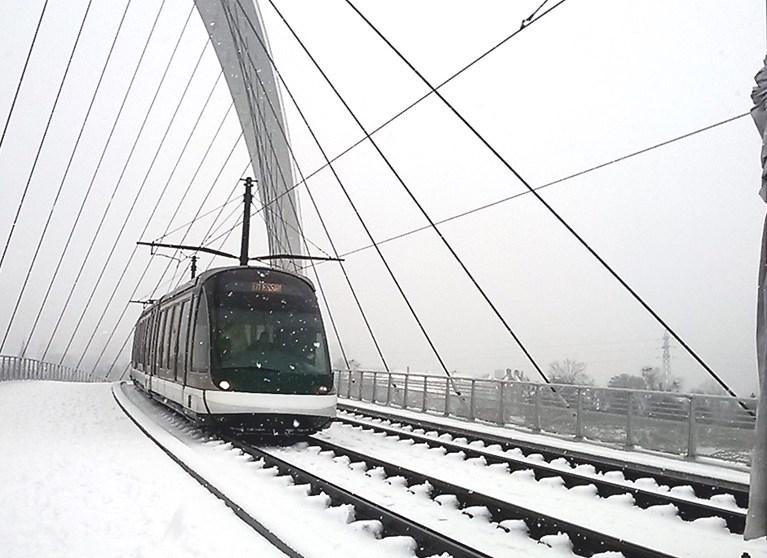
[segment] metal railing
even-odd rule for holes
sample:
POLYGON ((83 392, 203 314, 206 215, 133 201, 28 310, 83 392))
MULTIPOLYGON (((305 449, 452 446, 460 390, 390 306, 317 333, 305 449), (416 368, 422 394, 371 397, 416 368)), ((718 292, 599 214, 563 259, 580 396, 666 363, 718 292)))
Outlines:
POLYGON ((628 448, 639 448, 690 457, 704 456, 748 464, 753 441, 757 400, 752 398, 737 399, 723 396, 554 384, 544 384, 461 377, 446 378, 432 375, 343 370, 336 372, 336 389, 340 397, 380 404, 393 407, 475 421, 528 428, 536 432, 545 432, 608 443, 628 448))
POLYGON ((74 368, 27 358, 5 355, 0 355, 0 381, 33 380, 45 380, 82 382, 101 381, 103 380, 90 378, 85 372, 74 368))

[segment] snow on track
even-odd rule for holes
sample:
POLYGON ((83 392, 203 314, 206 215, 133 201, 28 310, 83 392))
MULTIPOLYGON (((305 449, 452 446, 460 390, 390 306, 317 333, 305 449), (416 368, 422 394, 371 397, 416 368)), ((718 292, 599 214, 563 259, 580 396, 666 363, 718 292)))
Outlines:
POLYGON ((375 533, 379 530, 374 521, 354 521, 354 509, 350 506, 329 507, 330 501, 326 495, 309 496, 309 485, 294 485, 292 478, 278 475, 275 468, 264 468, 263 461, 254 461, 230 444, 217 440, 204 438, 197 429, 173 412, 148 399, 128 385, 114 388, 116 396, 134 418, 166 448, 233 500, 290 547, 307 558, 347 557, 384 558, 410 558, 414 557, 415 543, 410 537, 397 537, 375 538, 375 533))
POLYGON ((736 464, 715 463, 712 459, 706 460, 690 461, 646 451, 619 449, 589 442, 563 439, 554 435, 528 432, 515 428, 497 426, 480 422, 469 422, 460 419, 384 406, 356 400, 339 398, 339 404, 367 410, 386 413, 395 421, 398 416, 405 419, 422 420, 475 431, 480 435, 484 433, 506 438, 511 442, 517 441, 543 445, 562 450, 586 454, 673 471, 736 483, 747 487, 749 483, 749 473, 744 467, 736 464))
POLYGON ((4 558, 49 557, 198 557, 247 555, 271 558, 284 555, 237 518, 228 508, 190 478, 135 427, 114 402, 109 384, 23 381, 0 383, 0 476, 3 480, 0 492, 0 553, 4 558))
MULTIPOLYGON (((491 556, 518 556, 548 558, 571 557, 575 556, 559 537, 551 537, 552 548, 527 536, 524 522, 517 520, 506 521, 501 528, 490 522, 482 510, 475 510, 474 518, 460 510, 450 497, 433 499, 429 497, 428 487, 423 485, 408 487, 401 477, 386 477, 383 471, 375 469, 369 470, 360 463, 350 463, 349 458, 336 456, 331 452, 326 452, 308 442, 302 442, 292 447, 284 448, 269 448, 268 452, 273 455, 380 505, 491 556)), ((605 554, 604 558, 619 557, 619 553, 605 554)))
POLYGON ((573 473, 585 479, 592 479, 596 482, 603 481, 630 489, 637 489, 663 497, 669 496, 686 502, 699 503, 745 514, 746 510, 737 505, 735 497, 730 494, 719 494, 709 498, 703 498, 696 496, 691 486, 676 486, 660 485, 650 476, 635 480, 626 479, 622 471, 617 469, 609 472, 597 472, 592 465, 574 465, 562 457, 546 462, 539 453, 526 455, 518 448, 506 450, 496 444, 486 444, 479 440, 470 442, 459 436, 454 437, 449 434, 440 434, 436 432, 399 423, 340 411, 339 418, 355 424, 368 426, 372 428, 381 429, 393 435, 411 436, 421 440, 444 444, 452 449, 461 448, 469 452, 479 451, 487 454, 510 459, 518 463, 525 464, 532 468, 543 468, 548 471, 560 471, 564 474, 573 473))
POLYGON ((531 471, 518 471, 510 474, 495 467, 485 466, 481 460, 467 460, 459 453, 446 453, 439 448, 430 449, 424 444, 414 444, 412 440, 398 440, 364 431, 359 428, 336 423, 316 436, 330 442, 478 492, 490 495, 527 508, 619 538, 675 556, 692 558, 732 556, 739 557, 742 552, 749 552, 752 558, 767 557, 767 544, 764 540, 744 542, 740 536, 730 534, 717 519, 703 519, 692 522, 683 522, 677 515, 674 506, 656 506, 643 510, 633 505, 630 497, 616 496, 606 499, 598 498, 586 487, 564 488, 557 476, 535 481, 531 471))

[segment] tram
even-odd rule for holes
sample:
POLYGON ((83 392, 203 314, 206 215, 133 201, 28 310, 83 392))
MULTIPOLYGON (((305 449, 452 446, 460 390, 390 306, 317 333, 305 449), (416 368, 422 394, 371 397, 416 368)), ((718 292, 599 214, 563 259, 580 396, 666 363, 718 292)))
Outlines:
POLYGON ((219 426, 238 431, 278 435, 295 435, 315 432, 329 423, 336 414, 336 400, 325 332, 313 284, 304 277, 272 268, 239 266, 211 269, 144 308, 135 326, 130 376, 136 386, 159 401, 200 423, 219 426))

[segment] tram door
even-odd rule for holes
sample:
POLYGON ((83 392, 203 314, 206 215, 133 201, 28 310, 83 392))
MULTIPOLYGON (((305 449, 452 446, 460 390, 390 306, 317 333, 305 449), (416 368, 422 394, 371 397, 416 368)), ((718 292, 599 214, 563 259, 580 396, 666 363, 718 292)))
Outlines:
POLYGON ((146 389, 151 390, 152 388, 152 378, 157 375, 158 360, 159 356, 158 354, 159 338, 161 334, 160 323, 160 315, 159 308, 156 308, 152 315, 151 328, 152 336, 151 334, 150 354, 148 372, 146 379, 146 389))

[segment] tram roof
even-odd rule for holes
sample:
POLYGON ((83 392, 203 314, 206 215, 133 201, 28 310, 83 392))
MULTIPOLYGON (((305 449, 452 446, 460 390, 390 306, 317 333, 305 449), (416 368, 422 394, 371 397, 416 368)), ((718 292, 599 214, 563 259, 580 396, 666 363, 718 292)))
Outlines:
POLYGON ((315 291, 314 284, 307 278, 303 276, 283 270, 265 266, 226 266, 207 270, 199 274, 194 278, 182 284, 170 292, 163 295, 152 305, 146 308, 147 311, 155 304, 159 304, 203 283, 213 276, 228 271, 244 269, 263 270, 272 272, 276 271, 280 273, 284 273, 298 278, 306 282, 315 291))

